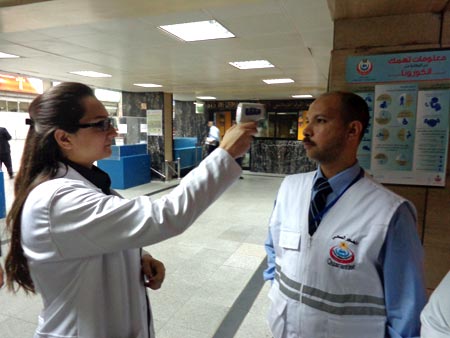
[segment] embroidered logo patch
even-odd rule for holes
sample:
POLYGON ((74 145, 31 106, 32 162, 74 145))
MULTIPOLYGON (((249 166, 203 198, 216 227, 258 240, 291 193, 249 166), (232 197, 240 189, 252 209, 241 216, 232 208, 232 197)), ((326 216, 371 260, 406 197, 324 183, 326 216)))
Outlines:
POLYGON ((342 241, 337 245, 331 247, 329 251, 329 257, 327 261, 329 265, 343 269, 350 270, 354 269, 355 267, 353 263, 355 259, 355 253, 351 250, 346 242, 342 241))

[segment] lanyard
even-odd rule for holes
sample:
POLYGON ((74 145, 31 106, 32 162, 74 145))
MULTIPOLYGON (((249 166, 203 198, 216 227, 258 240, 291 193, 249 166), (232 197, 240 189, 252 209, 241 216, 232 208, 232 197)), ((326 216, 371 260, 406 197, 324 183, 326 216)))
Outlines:
POLYGON ((346 188, 332 201, 328 204, 326 206, 323 210, 314 217, 314 222, 321 220, 324 216, 336 203, 344 194, 347 190, 364 176, 364 170, 361 168, 360 172, 346 188))

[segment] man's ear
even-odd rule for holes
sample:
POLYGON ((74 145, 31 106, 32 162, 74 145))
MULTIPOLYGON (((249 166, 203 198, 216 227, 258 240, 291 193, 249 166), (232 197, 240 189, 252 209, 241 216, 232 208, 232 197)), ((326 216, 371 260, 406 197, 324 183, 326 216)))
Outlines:
POLYGON ((350 138, 354 138, 359 142, 361 135, 363 132, 363 127, 361 122, 356 120, 349 123, 349 136, 350 138))
POLYGON ((65 131, 61 129, 57 129, 54 133, 54 137, 56 141, 61 148, 65 150, 69 150, 72 149, 71 135, 65 131))

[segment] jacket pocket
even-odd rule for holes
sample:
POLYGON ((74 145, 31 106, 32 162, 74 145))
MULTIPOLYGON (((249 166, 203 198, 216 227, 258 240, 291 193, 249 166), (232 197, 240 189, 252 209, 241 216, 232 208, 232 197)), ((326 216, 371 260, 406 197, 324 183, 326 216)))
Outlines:
POLYGON ((279 243, 280 247, 287 249, 293 250, 300 251, 301 237, 301 233, 297 231, 287 230, 280 229, 280 238, 279 243))
POLYGON ((300 254, 301 246, 301 236, 300 232, 296 231, 288 230, 281 230, 280 232, 279 247, 280 251, 277 258, 278 258, 277 263, 281 268, 282 273, 292 279, 297 280, 301 267, 298 263, 300 254))
POLYGON ((269 307, 268 318, 269 327, 271 331, 274 338, 279 338, 283 337, 283 334, 285 326, 285 321, 287 301, 283 298, 277 288, 277 284, 273 284, 268 294, 268 296, 271 301, 271 303, 269 307))

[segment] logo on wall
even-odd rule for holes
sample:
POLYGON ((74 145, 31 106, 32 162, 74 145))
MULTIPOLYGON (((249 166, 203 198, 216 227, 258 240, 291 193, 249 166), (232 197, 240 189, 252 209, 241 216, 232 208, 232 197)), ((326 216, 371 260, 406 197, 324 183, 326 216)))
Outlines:
POLYGON ((332 266, 347 270, 352 270, 356 267, 353 263, 355 259, 354 252, 351 250, 346 242, 342 242, 337 245, 331 247, 329 253, 330 258, 329 258, 327 263, 332 266))
POLYGON ((357 71, 360 75, 365 76, 371 73, 372 69, 373 71, 373 66, 369 59, 363 59, 357 64, 356 69, 357 71))

